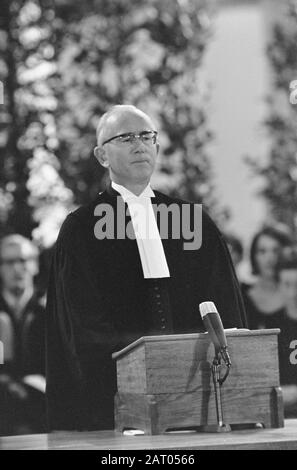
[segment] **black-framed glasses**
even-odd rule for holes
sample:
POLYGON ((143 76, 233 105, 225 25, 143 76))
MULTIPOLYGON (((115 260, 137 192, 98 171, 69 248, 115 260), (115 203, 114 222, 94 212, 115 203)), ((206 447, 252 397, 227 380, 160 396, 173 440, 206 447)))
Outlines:
POLYGON ((108 143, 114 142, 123 145, 133 145, 139 138, 144 144, 148 145, 155 144, 157 139, 157 131, 153 131, 151 130, 149 131, 143 131, 139 133, 130 132, 128 133, 124 133, 113 137, 107 140, 102 143, 102 146, 108 143))

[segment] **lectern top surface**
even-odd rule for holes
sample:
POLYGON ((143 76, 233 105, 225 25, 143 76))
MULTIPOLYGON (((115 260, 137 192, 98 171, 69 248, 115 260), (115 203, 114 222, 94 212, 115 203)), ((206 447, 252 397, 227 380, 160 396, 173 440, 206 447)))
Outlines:
MULTIPOLYGON (((116 352, 112 354, 112 357, 115 361, 128 352, 144 343, 160 342, 167 341, 184 341, 198 339, 208 339, 208 333, 203 333, 178 334, 168 335, 164 335, 144 336, 139 338, 129 345, 121 350, 116 352)), ((251 330, 243 328, 239 329, 235 328, 225 329, 226 336, 252 336, 277 335, 280 333, 280 329, 277 328, 273 329, 267 329, 251 330)))

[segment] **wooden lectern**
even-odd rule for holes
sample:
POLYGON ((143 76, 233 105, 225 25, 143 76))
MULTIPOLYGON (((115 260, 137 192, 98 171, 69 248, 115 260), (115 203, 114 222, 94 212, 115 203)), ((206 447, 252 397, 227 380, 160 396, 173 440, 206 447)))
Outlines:
MULTIPOLYGON (((217 416, 211 370, 211 366, 214 355, 214 348, 207 333, 194 334, 142 337, 122 350, 113 354, 113 358, 117 363, 117 378, 118 392, 115 397, 115 426, 117 431, 134 428, 142 430, 147 434, 160 434, 173 429, 198 429, 216 424, 217 416)), ((225 422, 231 425, 243 425, 261 423, 266 427, 284 427, 282 394, 279 383, 278 340, 279 329, 261 330, 241 330, 225 330, 232 364, 229 376, 221 388, 222 406, 225 422)))

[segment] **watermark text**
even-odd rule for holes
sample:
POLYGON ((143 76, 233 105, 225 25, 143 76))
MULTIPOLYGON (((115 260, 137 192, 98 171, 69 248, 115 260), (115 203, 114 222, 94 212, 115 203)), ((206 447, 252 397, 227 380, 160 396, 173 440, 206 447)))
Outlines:
POLYGON ((138 238, 145 239, 155 239, 160 236, 163 239, 183 239, 183 250, 197 250, 201 247, 202 241, 202 205, 186 203, 180 204, 174 203, 167 205, 163 203, 159 204, 150 204, 149 199, 131 203, 126 207, 123 198, 118 195, 116 207, 107 203, 98 204, 95 208, 94 215, 99 218, 94 227, 94 234, 96 238, 100 240, 107 239, 115 239, 119 240, 127 238, 132 239, 138 238))

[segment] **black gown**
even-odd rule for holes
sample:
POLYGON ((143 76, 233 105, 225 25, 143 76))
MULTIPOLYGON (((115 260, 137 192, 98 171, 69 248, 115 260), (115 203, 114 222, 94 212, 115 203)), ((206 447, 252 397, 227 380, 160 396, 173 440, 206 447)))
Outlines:
MULTIPOLYGON (((245 313, 238 283, 228 250, 219 230, 207 214, 203 212, 202 229, 202 247, 196 250, 183 250, 183 238, 175 239, 171 237, 162 241, 170 273, 168 283, 171 311, 170 327, 157 331, 152 322, 147 300, 147 280, 143 278, 142 268, 136 241, 128 238, 121 240, 108 239, 98 240, 94 234, 94 226, 99 217, 94 217, 94 208, 100 204, 109 204, 115 208, 119 194, 110 187, 88 206, 81 207, 66 218, 56 243, 49 281, 47 308, 47 396, 49 429, 113 429, 113 398, 116 391, 116 374, 111 355, 139 337, 151 334, 190 333, 204 330, 199 311, 199 303, 208 300, 214 301, 220 313, 225 328, 246 326, 245 313)), ((153 204, 189 204, 193 210, 193 203, 170 198, 155 190, 155 197, 151 199, 153 204)))

